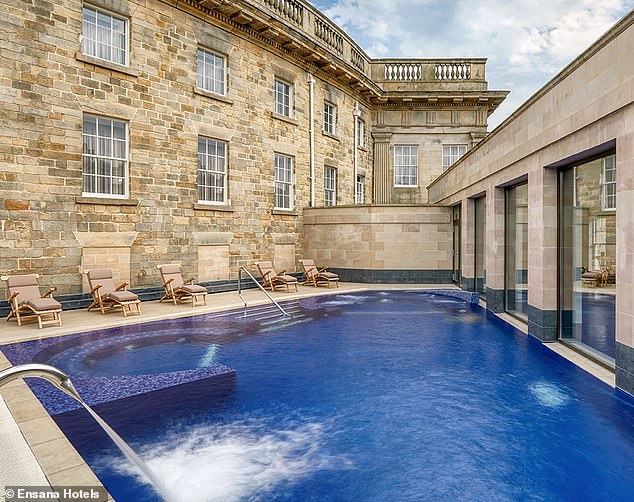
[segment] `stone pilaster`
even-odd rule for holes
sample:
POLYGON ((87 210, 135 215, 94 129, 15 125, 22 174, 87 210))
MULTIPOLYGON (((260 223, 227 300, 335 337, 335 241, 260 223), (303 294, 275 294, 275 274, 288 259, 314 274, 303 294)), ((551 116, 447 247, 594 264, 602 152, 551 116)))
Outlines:
POLYGON ((553 341, 557 339, 557 277, 558 273, 557 260, 557 175, 556 169, 544 169, 536 166, 530 171, 528 189, 529 205, 528 234, 529 270, 528 277, 529 287, 528 328, 530 334, 543 341, 553 341))
POLYGON ((504 251, 505 229, 504 230, 505 218, 504 214, 505 208, 505 193, 503 188, 493 188, 487 194, 486 211, 487 215, 486 242, 486 259, 487 281, 486 298, 487 296, 487 308, 494 312, 504 312, 504 251))
POLYGON ((391 203, 391 194, 393 183, 393 168, 390 161, 390 143, 391 133, 373 133, 374 141, 374 193, 373 202, 376 204, 387 204, 391 203))

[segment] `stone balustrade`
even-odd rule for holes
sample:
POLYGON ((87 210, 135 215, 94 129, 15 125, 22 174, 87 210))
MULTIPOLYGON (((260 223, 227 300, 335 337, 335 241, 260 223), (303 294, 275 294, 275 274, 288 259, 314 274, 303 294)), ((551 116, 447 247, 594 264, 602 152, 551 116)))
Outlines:
POLYGON ((437 80, 471 80, 471 65, 467 62, 453 62, 451 63, 437 63, 435 66, 435 76, 437 80))
POLYGON ((406 62, 407 63, 386 63, 384 66, 384 78, 388 81, 417 81, 422 79, 422 64, 406 62))
POLYGON ((332 49, 340 55, 342 55, 344 50, 343 38, 338 29, 331 24, 321 19, 317 18, 314 23, 315 36, 319 39, 324 42, 332 49))
MULTIPOLYGON (((305 0, 244 0, 232 2, 228 0, 197 0, 196 3, 202 7, 218 11, 244 26, 249 26, 257 32, 282 44, 285 48, 296 51, 304 58, 322 67, 328 67, 339 75, 346 75, 346 82, 351 82, 357 72, 370 79, 386 91, 420 90, 430 90, 432 85, 437 90, 486 90, 485 59, 371 59, 346 33, 327 17, 305 0), (317 44, 327 52, 322 53, 307 41, 317 44), (266 29, 265 24, 278 24, 272 29, 266 29), (328 61, 328 52, 337 59, 328 61)), ((357 75, 357 80, 364 80, 357 75)))
POLYGON ((367 58, 359 51, 352 47, 351 52, 351 61, 354 66, 363 73, 365 74, 367 70, 367 58))
POLYGON ((388 60, 372 60, 372 78, 378 82, 407 82, 466 81, 476 81, 481 82, 485 80, 484 69, 486 60, 482 59, 467 60, 407 59, 392 59, 388 60))
POLYGON ((304 7, 302 3, 294 0, 263 0, 264 4, 280 16, 299 26, 303 26, 304 7))

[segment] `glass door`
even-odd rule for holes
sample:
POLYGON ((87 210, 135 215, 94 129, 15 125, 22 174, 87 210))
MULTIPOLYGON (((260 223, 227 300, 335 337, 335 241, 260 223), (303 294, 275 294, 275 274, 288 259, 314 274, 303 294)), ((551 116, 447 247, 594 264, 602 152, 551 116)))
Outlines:
POLYGON ((506 190, 505 218, 505 311, 527 322, 528 302, 528 185, 525 183, 506 190))
POLYGON ((452 221, 453 219, 453 266, 452 279, 453 283, 460 285, 461 277, 461 257, 460 253, 461 245, 461 225, 460 221, 461 213, 461 205, 453 206, 452 221))
POLYGON ((616 155, 609 155, 561 171, 559 177, 559 334, 560 340, 610 365, 614 363, 615 349, 616 259, 616 155))
POLYGON ((475 232, 474 247, 474 285, 475 291, 479 293, 482 298, 486 298, 486 197, 480 197, 474 201, 475 232))

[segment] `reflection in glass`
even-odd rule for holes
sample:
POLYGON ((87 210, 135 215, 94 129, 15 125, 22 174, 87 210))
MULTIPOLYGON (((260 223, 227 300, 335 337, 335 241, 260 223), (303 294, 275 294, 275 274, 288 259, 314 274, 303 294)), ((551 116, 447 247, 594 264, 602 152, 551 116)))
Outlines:
POLYGON ((560 339, 611 363, 615 354, 616 244, 616 155, 609 155, 560 172, 560 226, 559 307, 560 339))
POLYGON ((505 310, 510 313, 522 319, 527 321, 528 298, 528 184, 522 184, 506 190, 505 247, 505 310))
POLYGON ((474 201, 475 227, 475 240, 474 261, 475 269, 474 273, 475 281, 475 291, 480 293, 480 296, 484 298, 486 291, 486 202, 486 197, 480 197, 474 201))

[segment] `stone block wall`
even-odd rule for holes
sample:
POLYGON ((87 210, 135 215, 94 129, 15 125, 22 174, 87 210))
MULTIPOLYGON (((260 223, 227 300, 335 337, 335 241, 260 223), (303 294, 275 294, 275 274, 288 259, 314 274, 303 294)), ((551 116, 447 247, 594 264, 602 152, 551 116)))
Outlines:
POLYGON ((452 235, 451 208, 421 205, 417 206, 375 206, 304 209, 304 237, 303 256, 314 259, 318 266, 335 270, 347 280, 371 282, 450 283, 452 263, 452 235))
MULTIPOLYGON (((258 260, 275 259, 280 234, 292 249, 284 249, 285 260, 295 263, 302 250, 302 209, 310 204, 309 94, 308 75, 318 69, 287 58, 284 51, 257 38, 250 39, 210 17, 205 20, 160 0, 96 0, 90 4, 128 17, 130 32, 130 66, 119 67, 84 56, 81 46, 82 2, 78 0, 3 3, 0 8, 5 30, 0 55, 3 67, 0 79, 0 269, 3 274, 40 273, 42 285, 56 285, 60 294, 82 292, 82 269, 99 264, 111 266, 135 288, 161 284, 155 265, 177 261, 183 265, 183 273, 206 281, 236 277, 239 266, 251 266, 258 260), (85 113, 126 121, 129 129, 129 196, 126 200, 82 197, 82 123, 85 113), (228 144, 228 205, 221 207, 197 204, 197 143, 199 135, 221 140, 228 144), (226 96, 219 98, 197 90, 197 49, 201 46, 227 55, 228 77, 226 96), (294 159, 294 210, 286 212, 274 211, 274 153, 290 154, 294 159), (275 76, 294 84, 292 120, 285 120, 273 114, 275 76), (125 246, 90 246, 77 235, 135 235, 125 246), (222 235, 220 242, 206 234, 222 235)), ((354 110, 357 103, 363 117, 369 117, 369 108, 359 93, 333 84, 325 74, 316 75, 314 118, 315 131, 316 205, 324 204, 324 165, 338 168, 338 203, 354 202, 354 110), (339 121, 336 138, 322 134, 324 98, 337 105, 339 121)), ((359 171, 366 175, 366 195, 371 196, 372 148, 357 151, 359 171)))

